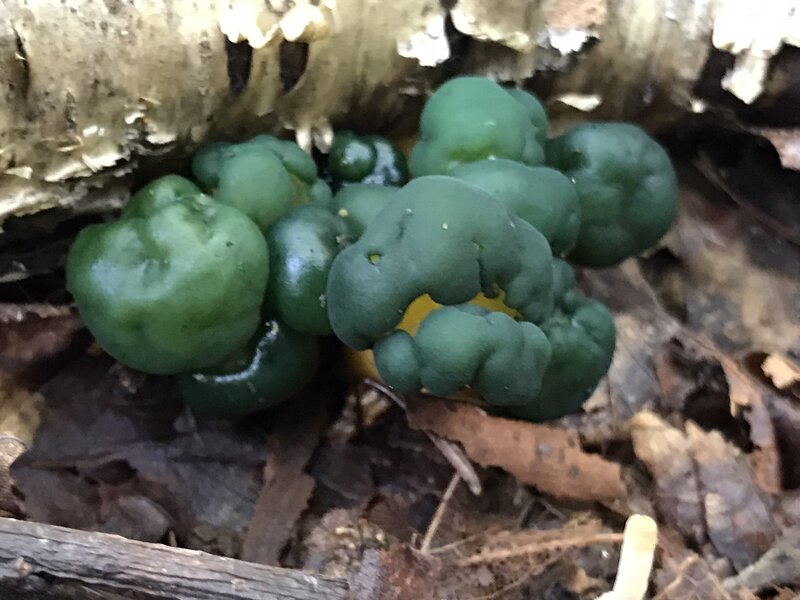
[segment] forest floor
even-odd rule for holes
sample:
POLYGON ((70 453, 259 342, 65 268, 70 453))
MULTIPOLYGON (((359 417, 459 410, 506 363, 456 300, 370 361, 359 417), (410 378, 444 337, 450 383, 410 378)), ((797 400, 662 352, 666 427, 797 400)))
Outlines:
POLYGON ((660 528, 650 597, 661 599, 797 598, 800 588, 800 275, 800 173, 782 170, 771 147, 753 143, 733 151, 724 140, 698 145, 678 166, 682 187, 680 221, 652 254, 610 269, 579 273, 579 285, 612 308, 618 331, 617 352, 609 374, 579 414, 544 424, 516 422, 485 415, 478 406, 425 397, 401 397, 373 382, 347 383, 337 346, 326 347, 323 372, 310 390, 273 412, 241 425, 194 418, 181 404, 171 379, 144 377, 119 366, 100 351, 59 292, 58 266, 75 228, 44 218, 9 224, 0 255, 0 515, 195 549, 269 565, 280 565, 349 579, 357 599, 593 599, 610 588, 615 576, 624 521, 634 512, 652 515, 660 528))

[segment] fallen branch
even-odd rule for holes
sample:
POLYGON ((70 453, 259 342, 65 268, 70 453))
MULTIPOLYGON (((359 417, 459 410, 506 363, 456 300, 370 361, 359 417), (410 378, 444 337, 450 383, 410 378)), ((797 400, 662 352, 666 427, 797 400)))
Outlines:
POLYGON ((118 536, 0 518, 0 598, 33 597, 44 600, 70 600, 135 598, 139 600, 283 600, 345 600, 348 588, 346 581, 317 576, 307 572, 268 567, 194 551, 129 540, 118 536))

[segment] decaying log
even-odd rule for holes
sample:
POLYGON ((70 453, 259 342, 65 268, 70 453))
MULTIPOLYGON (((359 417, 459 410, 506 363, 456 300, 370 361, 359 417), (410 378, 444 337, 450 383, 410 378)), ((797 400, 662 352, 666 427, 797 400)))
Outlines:
POLYGON ((205 553, 134 541, 108 534, 79 531, 54 526, 0 518, 0 598, 27 598, 38 600, 113 600, 134 598, 146 600, 345 600, 348 590, 346 581, 322 577, 306 572, 264 566, 212 555, 205 553))
POLYGON ((385 131, 414 116, 427 92, 446 75, 471 72, 534 87, 548 99, 551 114, 577 112, 598 119, 628 119, 656 125, 693 112, 713 111, 718 100, 698 94, 698 82, 716 55, 727 56, 712 84, 741 107, 767 96, 775 99, 793 79, 770 67, 783 46, 800 44, 800 0, 778 0, 766 3, 720 0, 407 0, 398 3, 369 0, 83 0, 0 0, 0 219, 60 205, 80 209, 99 200, 124 202, 128 188, 115 184, 148 156, 185 156, 206 139, 293 131, 301 145, 324 147, 330 140, 333 125, 349 124, 355 114, 361 128, 385 131))

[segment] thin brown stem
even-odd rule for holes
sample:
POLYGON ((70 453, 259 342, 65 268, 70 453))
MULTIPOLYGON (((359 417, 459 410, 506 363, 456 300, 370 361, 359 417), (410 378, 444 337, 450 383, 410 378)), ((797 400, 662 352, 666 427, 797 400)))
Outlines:
POLYGON ((624 535, 617 533, 602 533, 588 536, 536 542, 514 548, 488 551, 460 559, 455 562, 456 566, 463 567, 494 562, 527 555, 587 546, 592 544, 609 543, 621 543, 624 535))
POLYGON ((445 513, 450 500, 453 495, 458 484, 461 480, 460 474, 456 471, 450 481, 442 496, 420 546, 420 552, 424 554, 429 554, 431 544, 445 513))

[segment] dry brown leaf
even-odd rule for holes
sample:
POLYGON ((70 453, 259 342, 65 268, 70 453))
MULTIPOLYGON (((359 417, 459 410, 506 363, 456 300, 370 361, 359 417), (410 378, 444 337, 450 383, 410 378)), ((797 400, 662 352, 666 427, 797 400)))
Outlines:
MULTIPOLYGON (((771 396, 770 391, 732 359, 725 355, 708 340, 688 331, 682 331, 680 337, 672 340, 658 353, 657 370, 665 396, 659 404, 669 411, 677 411, 681 416, 701 422, 701 417, 708 420, 708 416, 703 414, 701 401, 711 405, 722 402, 725 406, 718 406, 716 410, 728 421, 724 428, 722 421, 713 424, 731 437, 737 428, 741 430, 741 416, 749 423, 749 429, 746 433, 754 448, 749 454, 754 466, 757 480, 761 489, 770 494, 779 494, 781 487, 781 461, 775 430, 766 401, 771 396)), ((745 432, 741 431, 741 435, 735 436, 742 445, 746 444, 745 432)))
POLYGON ((149 378, 140 386, 132 386, 129 375, 106 356, 90 357, 79 354, 39 390, 45 400, 41 422, 30 449, 18 458, 10 470, 16 486, 24 496, 22 508, 29 519, 76 528, 107 532, 148 541, 159 541, 171 530, 183 546, 235 557, 241 549, 241 540, 258 494, 265 447, 264 434, 253 428, 236 427, 220 421, 195 421, 186 413, 170 378, 149 378))
POLYGON ((29 390, 15 378, 0 376, 0 513, 16 514, 19 510, 18 504, 13 494, 13 484, 10 473, 10 467, 14 462, 30 445, 38 428, 43 400, 42 396, 29 390))
POLYGON ((32 392, 16 379, 8 377, 0 377, 0 434, 11 435, 27 447, 32 442, 40 421, 40 416, 43 400, 40 394, 32 392))
POLYGON ((730 560, 734 567, 739 570, 751 564, 769 548, 778 533, 772 515, 772 505, 762 497, 749 461, 736 447, 726 441, 718 431, 706 432, 689 421, 686 426, 686 432, 692 456, 696 464, 703 498, 708 535, 718 553, 730 560))
POLYGON ((0 516, 9 516, 18 514, 19 508, 13 493, 13 483, 10 476, 10 465, 26 450, 26 446, 17 438, 11 435, 5 434, 0 431, 0 516))
POLYGON ((583 451, 575 432, 546 425, 535 424, 489 416, 474 406, 449 402, 434 398, 413 397, 408 399, 408 420, 413 428, 434 433, 449 440, 460 442, 471 459, 483 466, 499 466, 526 484, 535 486, 540 490, 558 497, 586 500, 612 499, 624 496, 626 491, 619 465, 583 451))
POLYGON ((717 352, 716 356, 725 374, 728 383, 731 402, 737 407, 746 410, 745 417, 750 425, 750 438, 756 449, 751 453, 757 481, 761 489, 770 494, 779 494, 781 489, 781 463, 776 440, 775 429, 764 399, 765 390, 759 382, 751 377, 733 360, 717 352))
POLYGON ((669 424, 653 413, 645 411, 637 414, 631 421, 631 431, 634 450, 637 457, 645 464, 655 481, 655 497, 660 516, 665 520, 668 526, 674 528, 699 546, 705 541, 706 532, 704 522, 703 506, 696 474, 696 467, 692 458, 689 442, 683 432, 669 424))
POLYGON ((314 489, 314 479, 303 471, 320 441, 329 414, 321 402, 313 402, 309 395, 300 395, 282 407, 275 421, 273 433, 268 440, 267 458, 263 471, 263 485, 243 541, 241 560, 278 566, 282 551, 293 535, 295 524, 306 507, 314 489))
POLYGON ((656 595, 652 600, 731 600, 731 596, 724 590, 720 582, 712 572, 705 561, 699 555, 693 554, 688 557, 678 566, 675 578, 656 595))
POLYGON ((29 390, 20 382, 10 376, 0 376, 0 513, 15 514, 19 513, 19 506, 13 494, 13 483, 10 473, 10 467, 19 456, 30 446, 40 422, 40 417, 43 401, 42 396, 29 390))
POLYGON ((76 331, 83 327, 75 312, 68 307, 43 304, 18 305, 14 304, 0 304, 0 371, 14 373, 22 370, 35 361, 50 358, 68 347, 76 331))

